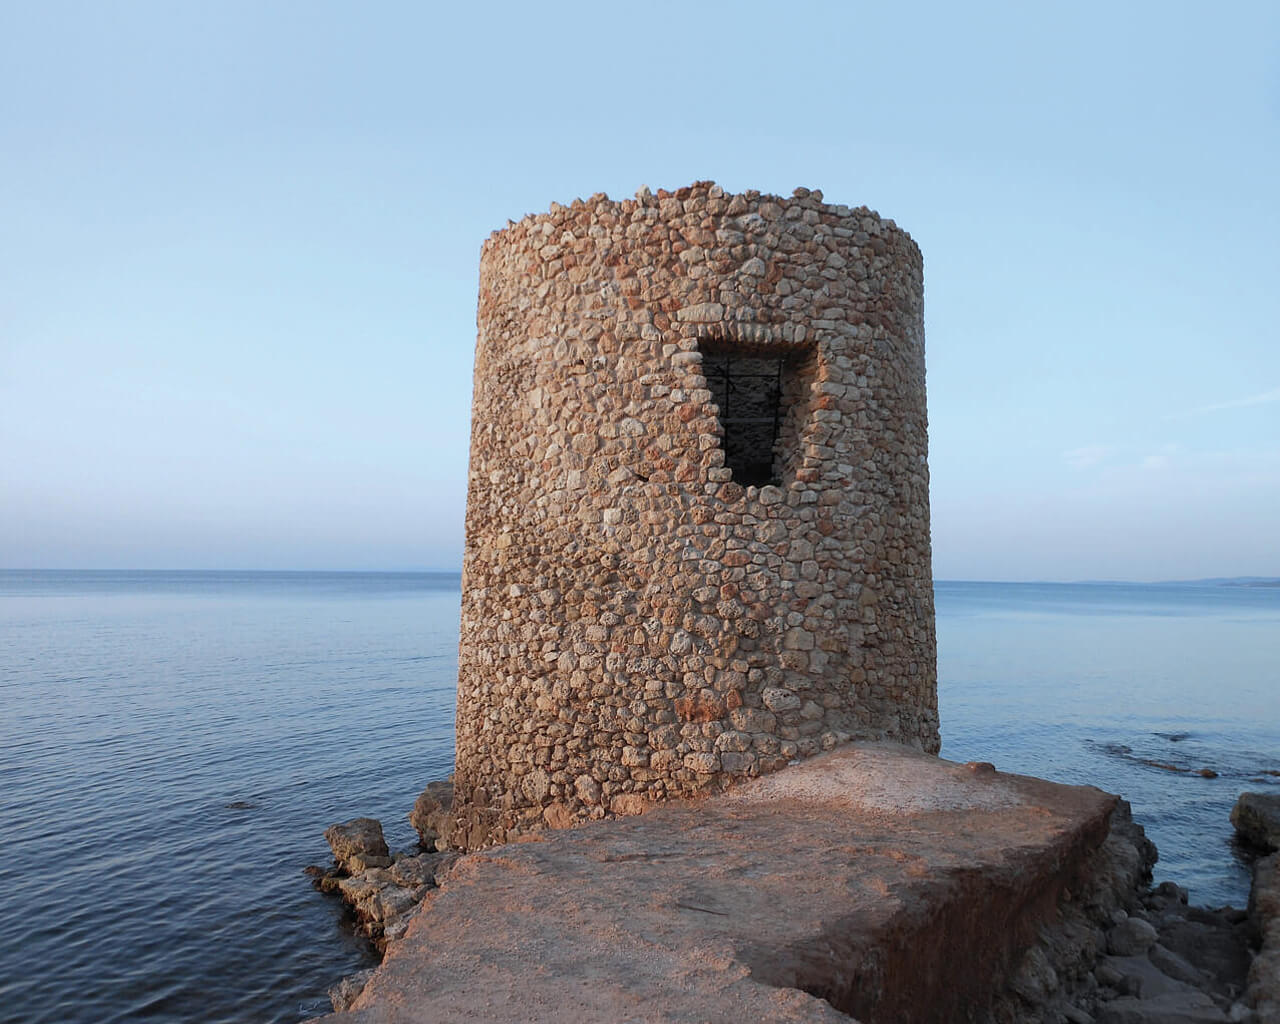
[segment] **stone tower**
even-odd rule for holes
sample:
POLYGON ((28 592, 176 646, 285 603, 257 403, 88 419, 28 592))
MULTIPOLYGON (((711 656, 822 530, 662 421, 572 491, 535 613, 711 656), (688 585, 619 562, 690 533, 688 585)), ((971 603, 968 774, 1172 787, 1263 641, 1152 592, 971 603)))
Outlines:
POLYGON ((461 625, 453 845, 472 849, 534 828, 641 810, 650 801, 720 788, 855 738, 887 738, 935 752, 939 745, 929 523, 921 252, 906 233, 870 210, 825 204, 820 192, 798 189, 791 200, 752 192, 732 196, 708 181, 616 202, 601 194, 526 219, 492 235, 482 249, 461 625))

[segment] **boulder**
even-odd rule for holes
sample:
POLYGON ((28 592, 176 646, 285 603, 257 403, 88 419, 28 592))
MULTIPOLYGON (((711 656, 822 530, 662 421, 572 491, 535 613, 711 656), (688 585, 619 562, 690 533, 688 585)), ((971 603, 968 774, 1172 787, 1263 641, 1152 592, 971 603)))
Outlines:
POLYGON ((1158 935, 1157 930, 1152 925, 1138 917, 1129 917, 1120 922, 1107 932, 1107 950, 1114 955, 1125 957, 1143 954, 1156 942, 1158 935))
POLYGON ((1223 922, 1216 924, 1191 920, 1170 921, 1161 927, 1160 944, 1212 978, 1228 979, 1242 977, 1247 972, 1250 960, 1245 925, 1243 930, 1225 927, 1223 922))
POLYGON ((446 848, 450 829, 450 813, 453 801, 453 780, 430 782, 417 799, 408 819, 418 833, 422 847, 429 850, 446 848))
POLYGON ((1010 987, 1020 997, 1031 1005, 1044 1005, 1052 994, 1058 990, 1060 983, 1058 975, 1045 952, 1037 946, 1033 946, 1025 954, 1019 969, 1011 980, 1010 987))
POLYGON ((1202 988, 1206 985, 1206 975, 1183 957, 1157 942, 1150 949, 1148 955, 1151 963, 1167 976, 1183 983, 1202 988))
POLYGON ((371 818, 358 818, 348 822, 332 825, 324 834, 332 850, 335 860, 341 869, 352 875, 358 874, 371 868, 381 868, 390 866, 392 862, 380 822, 371 818))
POLYGON ((1241 794, 1231 812, 1231 821, 1240 837, 1247 843, 1265 850, 1280 850, 1280 794, 1272 793, 1246 792, 1241 794))

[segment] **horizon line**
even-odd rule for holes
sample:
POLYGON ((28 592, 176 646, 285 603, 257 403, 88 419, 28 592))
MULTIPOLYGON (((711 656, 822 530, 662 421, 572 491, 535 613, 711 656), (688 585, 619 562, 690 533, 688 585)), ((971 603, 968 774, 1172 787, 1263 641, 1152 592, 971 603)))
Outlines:
MULTIPOLYGON (((160 573, 291 574, 295 575, 318 574, 444 575, 461 576, 461 566, 447 569, 435 568, 305 568, 210 568, 176 567, 160 568, 110 567, 84 568, 0 567, 0 573, 160 573)), ((1280 582, 1280 576, 1262 574, 1153 579, 1147 580, 1124 578, 1056 579, 1045 578, 999 579, 948 577, 933 577, 933 583, 957 583, 1091 585, 1097 586, 1135 584, 1148 585, 1165 585, 1245 581, 1258 582, 1280 582)))

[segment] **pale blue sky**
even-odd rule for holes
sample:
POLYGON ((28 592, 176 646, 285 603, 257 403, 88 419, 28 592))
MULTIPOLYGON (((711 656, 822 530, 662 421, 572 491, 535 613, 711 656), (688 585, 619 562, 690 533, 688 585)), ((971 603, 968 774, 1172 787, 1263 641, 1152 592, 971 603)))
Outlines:
POLYGON ((460 563, 478 253, 483 237, 510 219, 601 190, 615 197, 712 178, 730 190, 820 187, 830 201, 871 206, 909 230, 925 252, 935 571, 941 579, 1167 578, 1280 572, 1280 6, 1276 3, 881 4, 488 4, 469 9, 410 3, 62 3, 0 4, 0 567, 454 568, 460 563))

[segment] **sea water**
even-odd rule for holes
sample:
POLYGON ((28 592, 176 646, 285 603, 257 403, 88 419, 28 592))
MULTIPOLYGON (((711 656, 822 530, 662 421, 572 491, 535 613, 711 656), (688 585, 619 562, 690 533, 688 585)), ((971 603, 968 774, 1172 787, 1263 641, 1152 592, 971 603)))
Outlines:
MULTIPOLYGON (((405 816, 421 787, 450 771, 460 579, 448 574, 0 572, 0 1015, 0 1022, 129 1021, 292 1022, 327 1010, 326 986, 375 960, 334 899, 314 891, 301 868, 329 859, 322 832, 331 823, 366 814, 381 819, 392 849, 414 842, 405 816)), ((1249 883, 1226 817, 1238 791, 1280 784, 1280 682, 1280 589, 943 583, 937 585, 942 755, 1123 793, 1162 852, 1156 875, 1189 886, 1197 903, 1243 905, 1249 883)))
POLYGON ((936 592, 942 756, 956 760, 988 760, 1005 770, 1071 783, 1090 784, 1125 797, 1161 853, 1155 876, 1187 886, 1196 904, 1245 906, 1249 885, 1248 865, 1235 846, 1228 813, 1241 790, 1276 788, 1280 766, 1280 587, 1106 584, 1018 584, 938 582, 936 592))

